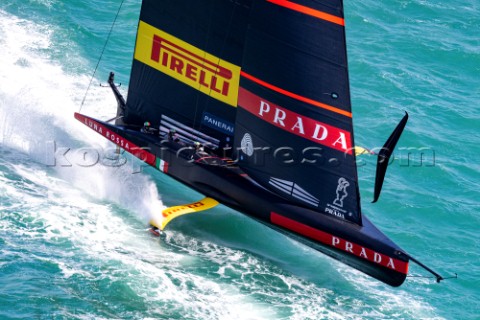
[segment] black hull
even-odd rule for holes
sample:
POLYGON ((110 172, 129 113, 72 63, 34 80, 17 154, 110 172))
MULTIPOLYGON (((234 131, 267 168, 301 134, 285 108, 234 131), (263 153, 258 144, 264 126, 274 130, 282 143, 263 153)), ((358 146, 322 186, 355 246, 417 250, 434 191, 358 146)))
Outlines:
POLYGON ((95 131, 139 158, 193 189, 261 222, 268 226, 326 254, 391 286, 400 286, 405 280, 408 270, 409 257, 394 243, 381 232, 365 217, 361 226, 304 208, 292 204, 255 183, 238 168, 234 166, 226 166, 201 163, 192 163, 187 154, 188 150, 177 155, 178 145, 167 141, 160 142, 160 137, 141 133, 123 126, 113 125, 78 114, 74 114, 77 119, 95 131))

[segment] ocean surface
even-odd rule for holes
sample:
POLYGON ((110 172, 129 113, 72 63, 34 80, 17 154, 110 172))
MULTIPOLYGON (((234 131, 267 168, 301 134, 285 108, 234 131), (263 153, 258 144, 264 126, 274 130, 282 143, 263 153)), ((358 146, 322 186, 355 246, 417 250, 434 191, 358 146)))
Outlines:
POLYGON ((380 202, 371 204, 376 159, 365 155, 359 167, 363 213, 405 250, 446 277, 458 274, 458 278, 437 284, 423 269, 411 264, 411 276, 401 288, 391 288, 267 228, 224 206, 172 222, 163 236, 157 239, 147 232, 148 217, 167 206, 196 201, 202 196, 129 157, 121 167, 109 160, 113 147, 72 118, 76 110, 105 119, 115 115, 116 102, 109 88, 100 87, 112 69, 123 93, 127 92, 140 0, 125 0, 87 95, 86 93, 121 0, 0 0, 0 319, 480 319, 480 0, 453 0, 345 1, 350 73, 356 143, 371 148, 382 145, 406 110, 411 116, 389 169, 380 202))

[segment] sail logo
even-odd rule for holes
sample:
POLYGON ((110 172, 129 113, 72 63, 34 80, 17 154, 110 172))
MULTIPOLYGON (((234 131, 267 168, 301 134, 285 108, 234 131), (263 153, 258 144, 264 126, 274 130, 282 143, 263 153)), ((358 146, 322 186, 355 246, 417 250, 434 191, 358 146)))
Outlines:
POLYGON ((254 148, 252 138, 250 134, 246 132, 241 141, 241 149, 243 153, 250 157, 252 156, 254 152, 254 148))
POLYGON ((347 215, 351 217, 353 213, 343 209, 344 205, 344 201, 348 195, 347 189, 350 185, 350 182, 345 179, 344 177, 339 178, 338 183, 336 190, 336 197, 333 202, 333 204, 328 203, 325 208, 325 213, 335 216, 339 218, 345 219, 347 215))
POLYGON ((240 87, 239 94, 239 99, 238 103, 240 107, 251 113, 261 119, 281 129, 314 142, 346 153, 352 155, 352 141, 350 132, 321 122, 316 120, 294 112, 272 103, 240 87))
POLYGON ((346 190, 350 185, 350 183, 344 178, 340 178, 338 181, 338 185, 336 191, 336 198, 333 202, 334 205, 341 207, 343 207, 343 201, 348 195, 347 191, 346 190))
POLYGON ((234 133, 234 124, 220 118, 209 113, 205 112, 204 112, 202 116, 202 124, 203 124, 211 128, 228 135, 233 135, 234 133))
POLYGON ((135 59, 211 97, 226 103, 234 107, 237 106, 239 82, 240 80, 240 67, 223 60, 142 21, 140 21, 137 38, 137 42, 135 50, 135 59))

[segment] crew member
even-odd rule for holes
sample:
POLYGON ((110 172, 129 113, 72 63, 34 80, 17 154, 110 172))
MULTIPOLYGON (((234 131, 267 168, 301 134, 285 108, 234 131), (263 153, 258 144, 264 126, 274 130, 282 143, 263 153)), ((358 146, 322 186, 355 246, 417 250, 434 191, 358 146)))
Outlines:
POLYGON ((146 121, 145 123, 144 121, 144 124, 141 130, 142 133, 150 133, 151 127, 151 126, 150 122, 146 121))
POLYGON ((169 141, 178 142, 178 140, 179 140, 177 136, 176 131, 175 129, 170 129, 168 133, 168 139, 169 141))
POLYGON ((150 122, 149 121, 146 121, 145 123, 144 121, 144 125, 140 131, 143 133, 151 134, 155 134, 156 130, 156 129, 152 127, 150 122))
POLYGON ((201 146, 200 142, 196 141, 195 141, 193 145, 194 145, 194 153, 193 151, 190 158, 193 159, 195 156, 196 154, 198 157, 198 153, 201 147, 201 146))
POLYGON ((196 141, 194 142, 195 152, 196 153, 198 153, 202 148, 202 144, 201 146, 200 142, 196 141))

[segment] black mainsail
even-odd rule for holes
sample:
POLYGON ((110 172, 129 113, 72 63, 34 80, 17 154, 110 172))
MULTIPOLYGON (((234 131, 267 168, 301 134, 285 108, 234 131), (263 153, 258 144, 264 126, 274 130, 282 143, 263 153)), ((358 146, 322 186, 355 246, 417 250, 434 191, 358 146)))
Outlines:
MULTIPOLYGON (((76 113, 75 118, 120 147, 154 167, 206 196, 203 200, 169 210, 166 215, 181 209, 183 213, 205 210, 219 202, 243 213, 324 253, 392 286, 400 286, 407 276, 409 261, 416 261, 375 227, 361 212, 354 143, 347 60, 343 0, 213 0, 205 1, 183 0, 143 0, 140 17, 127 102, 114 87, 113 74, 108 79, 118 103, 116 123, 112 124, 76 113), (150 122, 155 129, 141 128, 144 122, 150 122), (233 146, 235 152, 223 152, 233 146)), ((407 121, 405 117, 389 139, 381 155, 384 160, 390 157, 407 121)), ((375 198, 379 195, 386 169, 386 160, 378 169, 375 198)), ((441 276, 426 268, 440 280, 441 276)))

